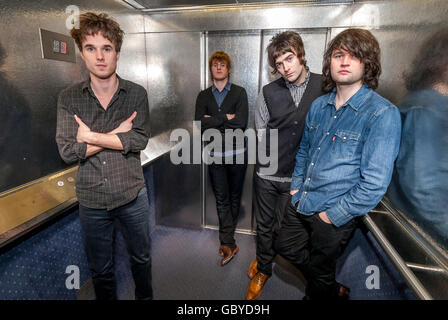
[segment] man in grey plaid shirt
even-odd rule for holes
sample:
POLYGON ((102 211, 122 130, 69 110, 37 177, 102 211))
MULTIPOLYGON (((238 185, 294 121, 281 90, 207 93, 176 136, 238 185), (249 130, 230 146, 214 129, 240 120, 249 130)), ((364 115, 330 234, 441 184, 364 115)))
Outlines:
POLYGON ((140 151, 146 147, 149 136, 148 130, 149 114, 147 95, 145 88, 117 76, 116 69, 124 34, 117 22, 103 14, 85 13, 80 16, 80 29, 71 29, 71 34, 77 44, 90 76, 88 80, 72 86, 62 91, 58 101, 57 127, 56 140, 61 157, 68 163, 79 162, 76 186, 76 193, 78 198, 80 219, 88 261, 97 299, 116 299, 116 289, 113 258, 113 244, 114 220, 118 218, 129 252, 132 272, 135 283, 135 298, 140 299, 152 299, 151 268, 149 220, 149 205, 140 158, 140 151))

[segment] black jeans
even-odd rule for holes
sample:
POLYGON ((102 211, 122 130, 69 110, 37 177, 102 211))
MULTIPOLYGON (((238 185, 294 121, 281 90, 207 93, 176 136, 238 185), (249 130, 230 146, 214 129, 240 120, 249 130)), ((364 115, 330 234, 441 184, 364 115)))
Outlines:
POLYGON ((114 220, 118 219, 121 225, 121 229, 125 240, 130 257, 131 269, 135 284, 135 298, 149 300, 153 298, 151 270, 151 240, 149 226, 149 203, 145 186, 140 191, 136 199, 127 204, 110 211, 103 209, 93 209, 79 205, 79 212, 80 221, 83 233, 84 244, 91 273, 97 300, 116 300, 116 285, 114 271, 113 245, 114 235, 114 220))
POLYGON ((230 246, 235 246, 234 233, 238 222, 243 186, 247 164, 210 164, 208 167, 212 186, 216 200, 216 204, 219 222, 219 238, 221 245, 230 246))
POLYGON ((297 212, 290 200, 282 224, 275 241, 275 250, 279 254, 292 263, 301 270, 308 282, 306 290, 306 295, 312 299, 331 299, 337 297, 339 286, 335 279, 336 264, 337 260, 343 252, 356 227, 356 220, 351 220, 343 226, 337 227, 322 220, 317 213, 310 216, 307 216, 297 212))
POLYGON ((256 250, 256 255, 258 263, 257 267, 260 272, 268 275, 272 275, 272 262, 276 254, 273 245, 273 241, 276 231, 280 228, 281 222, 289 199, 290 182, 278 182, 260 178, 255 172, 254 175, 254 194, 255 198, 254 207, 256 222, 257 239, 256 250))

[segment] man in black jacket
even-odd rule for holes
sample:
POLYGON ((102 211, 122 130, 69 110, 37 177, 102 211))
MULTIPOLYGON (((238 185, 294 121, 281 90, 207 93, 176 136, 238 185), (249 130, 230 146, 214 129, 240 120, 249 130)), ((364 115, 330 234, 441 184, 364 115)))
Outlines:
POLYGON ((251 280, 245 297, 249 300, 256 299, 260 296, 263 286, 272 273, 272 262, 275 256, 275 252, 273 248, 273 240, 275 232, 280 226, 283 213, 289 199, 290 184, 295 162, 295 155, 299 147, 307 113, 314 99, 324 94, 321 88, 321 76, 310 72, 306 65, 304 45, 299 34, 291 31, 285 31, 274 36, 267 48, 269 63, 273 69, 272 74, 280 73, 280 78, 264 86, 257 99, 255 110, 255 122, 259 144, 259 148, 266 148, 264 154, 269 154, 275 163, 270 163, 269 168, 277 167, 276 172, 272 173, 267 170, 268 166, 257 159, 256 170, 254 177, 255 214, 257 225, 257 242, 256 259, 251 263, 248 274, 251 280), (274 133, 276 129, 278 134, 277 146, 271 145, 271 137, 274 133))
POLYGON ((208 167, 212 185, 214 191, 219 221, 219 238, 220 242, 219 253, 222 258, 221 265, 223 266, 229 262, 239 250, 234 238, 234 233, 238 220, 244 179, 247 166, 245 144, 238 144, 231 141, 226 142, 225 137, 234 130, 239 129, 237 136, 243 138, 248 119, 248 101, 245 89, 229 82, 231 64, 230 57, 224 52, 216 52, 209 58, 209 66, 213 81, 213 85, 207 89, 200 92, 196 102, 195 120, 201 121, 201 130, 214 129, 219 130, 223 147, 220 151, 215 149, 209 155, 215 160, 208 167), (243 161, 236 161, 242 155, 243 161))

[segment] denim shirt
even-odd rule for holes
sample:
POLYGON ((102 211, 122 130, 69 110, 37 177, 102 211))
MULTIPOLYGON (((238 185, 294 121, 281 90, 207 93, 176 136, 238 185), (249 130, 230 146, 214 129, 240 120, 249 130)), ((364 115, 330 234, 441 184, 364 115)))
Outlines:
POLYGON ((291 184, 291 190, 299 190, 292 198, 292 203, 300 214, 309 215, 324 211, 333 224, 338 227, 359 216, 366 214, 377 205, 384 195, 389 184, 393 170, 394 161, 398 154, 401 132, 401 122, 399 110, 393 104, 364 85, 337 111, 335 102, 336 90, 320 97, 314 101, 306 118, 306 123, 300 147, 296 155, 296 162, 291 184))
POLYGON ((421 229, 437 241, 448 246, 448 202, 448 97, 432 89, 424 89, 409 93, 400 105, 400 111, 402 119, 402 135, 400 148, 391 182, 387 192, 388 199, 421 229))

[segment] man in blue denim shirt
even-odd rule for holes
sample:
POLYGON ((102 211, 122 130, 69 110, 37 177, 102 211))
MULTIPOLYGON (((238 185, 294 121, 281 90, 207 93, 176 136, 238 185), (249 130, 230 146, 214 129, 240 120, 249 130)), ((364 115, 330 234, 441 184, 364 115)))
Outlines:
POLYGON ((394 162, 398 152, 401 132, 401 124, 399 111, 394 105, 373 91, 378 85, 378 79, 381 71, 380 60, 380 49, 377 41, 369 31, 360 29, 348 29, 339 34, 330 44, 324 56, 323 75, 324 90, 330 92, 314 101, 308 114, 301 144, 296 156, 296 162, 291 184, 291 203, 287 209, 282 226, 275 243, 276 251, 298 267, 308 280, 305 297, 311 299, 348 298, 348 289, 335 281, 336 260, 342 253, 356 226, 354 219, 367 213, 378 204, 385 192, 390 181, 394 162))

